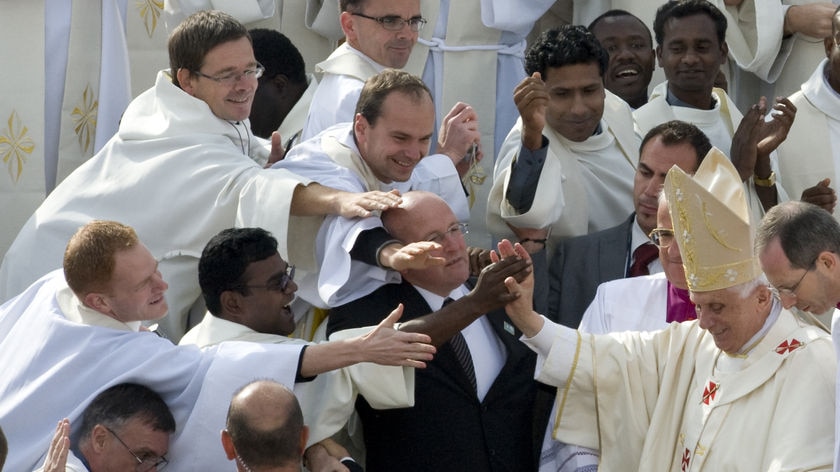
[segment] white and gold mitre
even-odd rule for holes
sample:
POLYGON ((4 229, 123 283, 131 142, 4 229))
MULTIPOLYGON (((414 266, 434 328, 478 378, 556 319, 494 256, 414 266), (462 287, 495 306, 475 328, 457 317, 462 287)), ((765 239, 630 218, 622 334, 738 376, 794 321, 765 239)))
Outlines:
POLYGON ((669 170, 665 183, 665 191, 668 199, 675 235, 680 248, 688 286, 691 291, 698 292, 711 291, 730 287, 753 280, 761 274, 757 259, 753 254, 753 235, 750 223, 750 214, 742 182, 736 169, 726 156, 716 148, 711 148, 692 178, 675 165, 669 170))

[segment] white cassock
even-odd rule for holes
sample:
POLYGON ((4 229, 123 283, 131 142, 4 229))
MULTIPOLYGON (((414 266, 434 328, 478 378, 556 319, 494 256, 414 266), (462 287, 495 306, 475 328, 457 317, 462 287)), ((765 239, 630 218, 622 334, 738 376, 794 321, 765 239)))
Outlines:
POLYGON ((548 151, 539 179, 533 204, 526 213, 520 213, 506 200, 512 167, 521 149, 521 118, 507 136, 496 163, 495 176, 487 207, 487 228, 499 239, 515 237, 507 225, 529 228, 551 227, 550 251, 559 240, 609 228, 621 224, 633 210, 632 191, 640 139, 632 130, 633 122, 630 108, 619 98, 607 91, 603 117, 600 124, 601 132, 580 143, 566 139, 547 125, 542 134, 548 139, 548 151))
MULTIPOLYGON (((409 367, 383 366, 371 363, 362 363, 320 374, 313 381, 295 384, 294 391, 301 405, 305 421, 310 431, 308 446, 331 436, 340 430, 355 411, 355 400, 360 393, 376 409, 410 407, 414 406, 414 369, 409 367)), ((225 320, 207 313, 202 321, 188 332, 180 341, 178 345, 196 345, 204 350, 226 341, 243 341, 259 343, 300 345, 311 344, 296 338, 257 332, 244 325, 225 320)), ((332 339, 344 339, 369 332, 374 327, 346 330, 333 334, 332 339)))
POLYGON ((311 102, 307 118, 301 134, 301 140, 306 140, 315 136, 324 130, 336 124, 354 121, 356 105, 366 80, 386 68, 345 42, 333 51, 328 58, 316 65, 316 73, 322 74, 319 83, 311 102))
POLYGON ((654 331, 666 328, 668 282, 663 272, 652 275, 613 280, 599 285, 594 299, 583 315, 579 330, 586 333, 599 334, 626 331, 654 331))
POLYGON ((0 23, 0 59, 3 65, 0 76, 5 91, 0 96, 0 199, 3 205, 0 233, 0 257, 6 252, 22 226, 58 183, 101 148, 116 131, 122 114, 131 97, 124 23, 127 0, 107 0, 90 4, 83 2, 4 2, 0 23))
MULTIPOLYGON (((415 168, 409 180, 405 182, 384 183, 378 180, 360 155, 354 140, 351 123, 344 123, 329 128, 314 138, 297 144, 288 155, 273 166, 316 180, 323 185, 351 192, 398 189, 402 193, 412 190, 425 190, 436 194, 448 203, 456 217, 461 221, 469 219, 469 211, 459 176, 450 158, 441 154, 425 156, 415 168)), ((360 232, 382 226, 380 218, 351 219, 338 216, 327 216, 319 230, 309 233, 309 241, 316 241, 317 267, 326 269, 321 271, 311 270, 299 277, 299 297, 318 307, 337 306, 371 293, 383 284, 401 281, 397 272, 350 259, 350 253, 360 232)))
POLYGON ((57 422, 65 417, 69 418, 75 435, 81 426, 81 413, 97 394, 113 385, 126 382, 142 383, 158 393, 168 405, 176 421, 177 429, 170 441, 169 469, 177 471, 218 470, 219 464, 228 463, 219 442, 219 431, 224 428, 226 411, 233 393, 242 386, 257 378, 270 378, 293 388, 301 349, 300 345, 263 345, 252 343, 230 342, 204 351, 189 347, 178 347, 150 332, 136 332, 137 324, 127 325, 83 306, 67 286, 62 272, 58 270, 45 276, 19 296, 0 307, 0 402, 0 420, 9 443, 9 455, 6 462, 7 470, 19 471, 32 470, 42 464, 57 422))
POLYGON ((299 142, 306 120, 313 97, 319 85, 317 80, 314 74, 306 74, 308 87, 290 110, 277 130, 279 132, 284 144, 284 150, 289 151, 291 147, 299 142))
MULTIPOLYGON (((634 111, 633 116, 636 122, 638 133, 643 136, 654 127, 671 120, 682 120, 693 124, 706 134, 712 145, 731 158, 731 149, 732 139, 743 116, 724 90, 717 88, 713 89, 712 94, 715 99, 715 106, 710 110, 703 110, 691 107, 670 105, 667 101, 667 82, 663 82, 655 87, 647 104, 634 111)), ((752 220, 756 225, 765 213, 751 176, 744 184, 752 220)), ((775 152, 770 155, 771 167, 777 176, 776 188, 779 202, 790 200, 782 182, 783 179, 778 166, 778 158, 775 152)))
POLYGON ((163 278, 170 284, 167 296, 169 315, 160 322, 167 336, 176 341, 186 331, 187 311, 201 295, 197 280, 197 262, 207 241, 221 230, 235 226, 261 226, 278 238, 280 254, 292 263, 314 260, 312 243, 293 234, 309 224, 316 229, 320 218, 289 218, 291 196, 296 185, 309 181, 282 170, 265 170, 251 158, 266 159, 265 141, 251 136, 248 120, 236 123, 217 118, 206 103, 189 95, 172 84, 167 71, 161 71, 155 86, 132 101, 124 115, 118 132, 99 153, 65 179, 51 194, 24 226, 0 266, 0 300, 10 299, 44 274, 60 266, 67 242, 77 229, 93 219, 111 219, 132 226, 158 261, 163 278))
MULTIPOLYGON (((800 197, 803 190, 813 186, 825 178, 831 178, 831 187, 836 188, 840 180, 840 156, 837 151, 840 150, 840 94, 831 87, 826 78, 825 72, 829 66, 828 59, 824 59, 813 72, 810 78, 802 86, 801 90, 789 98, 797 108, 796 117, 785 141, 778 147, 779 163, 779 173, 784 176, 786 189, 796 198, 800 197)), ((840 218, 840 213, 834 212, 835 219, 840 218)))
POLYGON ((836 365, 829 336, 822 330, 800 321, 776 302, 764 327, 746 345, 751 346, 744 355, 730 356, 717 349, 712 336, 694 321, 670 324, 665 330, 649 333, 632 332, 591 335, 548 322, 535 337, 523 340, 539 354, 536 379, 559 387, 556 440, 601 450, 602 470, 829 470, 832 464, 834 443, 835 379, 836 365))

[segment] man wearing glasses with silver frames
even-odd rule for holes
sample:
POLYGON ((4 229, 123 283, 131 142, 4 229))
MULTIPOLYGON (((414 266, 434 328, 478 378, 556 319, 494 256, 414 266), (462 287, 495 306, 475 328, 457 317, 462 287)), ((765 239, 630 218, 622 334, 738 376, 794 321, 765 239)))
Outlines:
POLYGON ((132 383, 122 383, 109 388, 97 395, 85 409, 82 415, 78 442, 71 446, 69 420, 65 419, 59 422, 43 467, 35 472, 103 472, 111 470, 146 472, 163 470, 169 462, 164 455, 168 452, 170 435, 175 432, 176 424, 170 409, 158 394, 144 385, 132 383))

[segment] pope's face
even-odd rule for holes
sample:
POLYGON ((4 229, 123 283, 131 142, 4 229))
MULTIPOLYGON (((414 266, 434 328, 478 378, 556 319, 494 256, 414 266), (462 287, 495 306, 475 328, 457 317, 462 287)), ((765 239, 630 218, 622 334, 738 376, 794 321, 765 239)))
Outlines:
POLYGON ((230 121, 240 121, 249 117, 254 96, 259 80, 252 74, 244 75, 244 71, 253 69, 257 66, 250 40, 246 36, 239 39, 219 44, 208 52, 199 71, 202 75, 193 73, 188 75, 187 80, 182 80, 179 74, 179 81, 183 90, 207 103, 214 114, 219 118, 230 121), (240 77, 231 84, 222 83, 208 77, 221 78, 232 75, 240 77))
POLYGON ((700 327, 708 331, 713 337, 717 347, 727 353, 735 354, 755 335, 763 325, 769 310, 772 296, 768 287, 764 286, 755 287, 745 298, 736 290, 725 289, 703 292, 690 292, 690 299, 695 303, 700 327))

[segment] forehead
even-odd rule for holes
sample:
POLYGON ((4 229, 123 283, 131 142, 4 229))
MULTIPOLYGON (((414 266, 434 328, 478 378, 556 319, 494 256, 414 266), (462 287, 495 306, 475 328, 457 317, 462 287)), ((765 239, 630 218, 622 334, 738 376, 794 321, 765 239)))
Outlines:
POLYGON ((157 262, 148 249, 141 242, 128 249, 122 250, 117 252, 114 257, 115 261, 113 279, 114 282, 134 283, 144 280, 154 271, 157 266, 157 262))
POLYGON ((436 199, 427 199, 411 209, 411 211, 403 214, 403 230, 405 234, 397 236, 405 241, 414 242, 424 240, 431 234, 437 232, 444 232, 453 224, 459 222, 449 207, 444 201, 436 199))
POLYGON ((690 299, 696 304, 701 305, 714 304, 731 305, 740 303, 742 300, 737 292, 727 289, 720 289, 716 290, 703 292, 690 291, 690 299))
POLYGON ((361 3, 361 7, 364 8, 365 13, 371 15, 375 14, 379 15, 390 14, 405 14, 407 11, 411 15, 420 14, 420 0, 366 0, 361 3))
POLYGON ((593 62, 565 65, 557 67, 548 67, 543 78, 548 87, 585 87, 594 84, 602 84, 602 79, 598 63, 594 61, 593 62))
POLYGON ((717 31, 713 19, 705 13, 698 13, 680 18, 674 17, 668 19, 663 26, 663 40, 666 42, 674 41, 703 40, 708 40, 717 43, 717 31))
POLYGON ((287 266, 287 264, 277 252, 267 258, 249 263, 243 275, 245 282, 263 283, 273 276, 284 271, 287 266))
POLYGON ((244 36, 237 39, 220 43, 208 51, 204 58, 204 65, 215 70, 242 67, 253 64, 255 60, 251 43, 248 37, 244 36))
POLYGON ((641 37, 649 43, 650 34, 648 29, 638 18, 628 15, 615 16, 607 17, 599 21, 592 30, 593 35, 601 42, 613 39, 622 39, 632 37, 641 37))
POLYGON ((642 149, 640 155, 640 162, 655 172, 660 173, 666 173, 672 166, 676 165, 686 172, 692 172, 696 170, 697 164, 696 150, 688 143, 684 142, 671 145, 665 145, 662 141, 661 136, 656 136, 648 141, 642 149))
POLYGON ((384 124, 386 128, 398 130, 409 135, 425 136, 431 132, 434 126, 434 106, 428 94, 424 92, 420 96, 399 91, 392 91, 383 99, 380 115, 374 126, 384 124))

